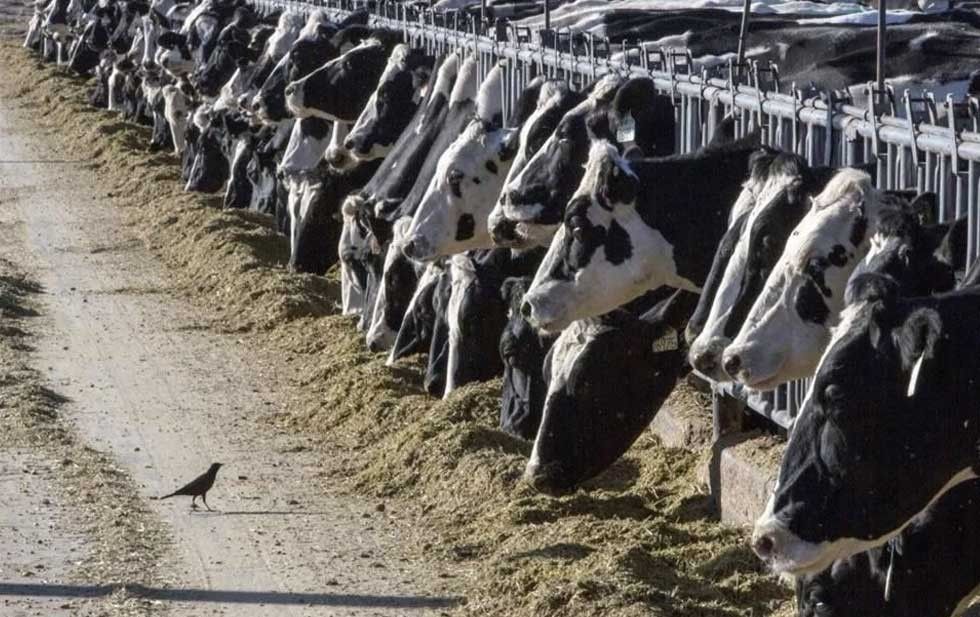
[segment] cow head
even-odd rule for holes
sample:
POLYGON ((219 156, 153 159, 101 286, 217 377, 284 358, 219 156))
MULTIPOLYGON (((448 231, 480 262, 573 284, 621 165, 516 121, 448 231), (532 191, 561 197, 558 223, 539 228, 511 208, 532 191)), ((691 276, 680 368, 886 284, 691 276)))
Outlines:
POLYGON ((564 115, 555 130, 516 176, 505 186, 504 203, 501 209, 513 235, 524 234, 521 238, 507 243, 511 246, 526 247, 547 244, 561 222, 565 207, 582 177, 583 167, 589 155, 587 119, 599 106, 609 105, 622 81, 620 77, 611 75, 600 79, 586 99, 564 115))
POLYGON ((692 342, 689 357, 692 366, 702 374, 717 381, 730 381, 722 366, 722 354, 740 328, 769 275, 782 254, 787 239, 810 207, 810 197, 823 189, 834 170, 811 170, 800 156, 761 149, 750 161, 750 173, 739 199, 747 196, 752 202, 751 210, 745 217, 744 227, 720 276, 720 280, 711 296, 702 295, 702 303, 709 306, 702 330, 692 342))
POLYGON ((177 79, 187 76, 194 70, 195 64, 191 53, 186 35, 178 32, 165 32, 158 37, 157 42, 158 47, 155 59, 156 63, 177 79))
POLYGON ((316 116, 333 121, 354 122, 374 90, 387 62, 388 50, 380 39, 372 38, 364 41, 358 46, 302 78, 287 85, 285 91, 287 108, 298 118, 316 116))
POLYGON ((971 350, 978 344, 978 335, 969 322, 980 307, 976 288, 934 297, 905 300, 897 296, 897 285, 885 276, 870 274, 855 280, 854 303, 847 307, 820 363, 787 445, 773 495, 754 528, 753 549, 777 571, 797 574, 821 571, 834 561, 881 544, 896 536, 916 517, 955 485, 977 476, 979 425, 976 414, 980 400, 974 384, 979 375, 971 350))
POLYGON ((524 300, 521 311, 531 324, 547 332, 558 332, 573 321, 603 314, 662 284, 677 283, 669 261, 671 247, 660 231, 649 226, 638 212, 637 199, 641 192, 641 183, 628 161, 620 156, 615 146, 605 141, 597 141, 592 145, 584 177, 566 209, 563 223, 556 234, 524 300))
POLYGON ((392 231, 393 237, 386 252, 381 281, 375 303, 371 326, 367 333, 367 345, 369 350, 377 352, 390 350, 394 344, 405 314, 408 309, 420 276, 416 264, 403 255, 402 249, 407 231, 412 221, 406 217, 394 222, 392 231))
POLYGON ((219 39, 218 43, 209 56, 205 65, 191 77, 192 82, 200 93, 205 97, 216 97, 224 84, 229 81, 233 73, 247 66, 255 60, 249 49, 249 40, 247 31, 228 28, 224 31, 219 39))
POLYGON ((300 79, 339 55, 340 50, 332 39, 338 33, 324 12, 316 11, 310 17, 299 36, 290 49, 279 61, 262 84, 251 103, 251 109, 263 123, 274 124, 285 120, 291 116, 286 107, 284 89, 291 82, 300 79))
MULTIPOLYGON (((518 99, 516 116, 521 120, 513 125, 519 127, 519 133, 509 138, 516 142, 515 154, 504 182, 505 187, 510 186, 516 177, 553 133, 564 115, 581 102, 582 96, 577 92, 571 90, 565 82, 549 81, 539 77, 532 81, 518 99)), ((507 191, 503 190, 488 218, 488 228, 495 245, 516 248, 523 245, 529 234, 525 225, 507 218, 503 210, 507 200, 507 191)))
POLYGON ((345 140, 345 147, 357 160, 371 160, 385 156, 405 129, 425 95, 432 73, 434 58, 419 49, 400 44, 393 49, 377 86, 345 140))
POLYGON ((499 66, 493 69, 481 85, 477 105, 477 117, 472 120, 463 132, 439 158, 433 177, 414 215, 405 248, 406 254, 414 259, 429 260, 439 256, 447 256, 473 249, 489 248, 492 244, 487 227, 487 216, 499 192, 513 156, 511 141, 516 131, 503 128, 500 123, 500 87, 502 83, 502 72, 499 66))
POLYGON ((862 171, 846 169, 839 172, 815 199, 810 210, 790 235, 783 252, 748 314, 739 332, 723 354, 723 370, 735 380, 753 389, 768 390, 788 380, 810 376, 830 336, 830 331, 844 305, 844 292, 847 280, 868 249, 877 219, 886 201, 885 195, 873 189, 870 176, 862 171))

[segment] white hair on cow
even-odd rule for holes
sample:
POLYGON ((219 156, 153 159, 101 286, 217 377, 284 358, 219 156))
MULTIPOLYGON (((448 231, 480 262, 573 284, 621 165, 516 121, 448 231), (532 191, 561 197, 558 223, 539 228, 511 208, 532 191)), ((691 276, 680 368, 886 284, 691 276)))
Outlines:
POLYGON ((450 94, 449 104, 452 105, 456 103, 463 102, 474 99, 478 88, 478 64, 475 58, 468 56, 463 62, 456 77, 455 83, 450 94))
POLYGON ((318 33, 318 29, 325 26, 330 26, 332 23, 328 14, 322 9, 317 9, 310 14, 299 34, 298 39, 311 39, 316 37, 318 33))
POLYGON ((503 77, 503 70, 502 65, 498 63, 487 75, 479 87, 476 100, 476 116, 484 122, 490 124, 494 122, 495 117, 499 118, 503 110, 502 99, 503 77))
POLYGON ((280 17, 276 29, 267 41, 263 51, 263 55, 278 61, 288 52, 300 34, 306 23, 302 14, 296 12, 286 11, 280 17))
POLYGON ((452 255, 450 262, 451 293, 446 311, 446 319, 449 327, 448 340, 449 349, 448 354, 445 385, 443 399, 447 398, 453 390, 457 388, 454 378, 461 351, 458 349, 462 341, 461 319, 462 302, 466 292, 477 280, 477 275, 472 256, 467 253, 452 255))

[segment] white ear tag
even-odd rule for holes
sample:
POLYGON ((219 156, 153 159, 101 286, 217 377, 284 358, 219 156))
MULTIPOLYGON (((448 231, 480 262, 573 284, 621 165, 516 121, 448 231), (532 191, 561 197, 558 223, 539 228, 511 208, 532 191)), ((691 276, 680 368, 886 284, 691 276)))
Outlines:
POLYGON ((627 112, 623 118, 617 129, 616 136, 617 141, 623 144, 631 143, 635 142, 636 124, 631 112, 627 112))
POLYGON ((918 381, 924 359, 924 354, 921 354, 917 360, 912 369, 907 392, 907 397, 912 398, 915 394, 918 381))

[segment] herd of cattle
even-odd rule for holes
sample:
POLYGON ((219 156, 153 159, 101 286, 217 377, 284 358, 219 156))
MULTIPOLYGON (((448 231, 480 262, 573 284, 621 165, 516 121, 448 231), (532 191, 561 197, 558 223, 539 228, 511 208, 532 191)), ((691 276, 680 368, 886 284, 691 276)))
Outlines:
MULTIPOLYGON (((756 135, 735 139, 727 121, 711 143, 691 154, 676 154, 672 102, 646 78, 608 74, 581 91, 542 76, 528 83, 506 124, 502 119, 503 70, 497 65, 480 82, 477 61, 459 50, 438 58, 402 42, 399 34, 369 25, 366 11, 335 22, 325 12, 264 14, 239 1, 204 0, 195 5, 166 0, 51 0, 37 5, 24 45, 94 81, 90 102, 153 128, 150 148, 174 150, 188 191, 223 192, 225 206, 269 213, 290 241, 290 267, 319 275, 340 262, 343 313, 356 316, 370 350, 387 352, 391 364, 410 354, 428 352, 425 389, 440 397, 467 383, 503 376, 500 428, 534 443, 525 478, 544 493, 567 492, 610 466, 638 437, 690 367, 717 382, 736 381, 755 391, 812 375, 812 386, 793 429, 772 499, 753 532, 753 549, 777 571, 796 574, 800 615, 948 616, 960 610, 980 582, 979 416, 980 288, 974 286, 980 270, 965 265, 967 220, 935 223, 936 196, 875 189, 873 169, 812 167, 799 156, 761 146, 756 135)), ((922 48, 938 35, 928 19, 912 44, 922 48)), ((962 10, 950 22, 966 29, 962 10)))

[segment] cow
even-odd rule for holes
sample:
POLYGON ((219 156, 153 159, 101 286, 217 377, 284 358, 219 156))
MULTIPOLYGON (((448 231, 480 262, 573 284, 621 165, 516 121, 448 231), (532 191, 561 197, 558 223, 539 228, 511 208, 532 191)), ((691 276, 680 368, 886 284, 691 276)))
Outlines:
MULTIPOLYGON (((504 187, 510 185, 516 175, 522 171, 528 162, 548 139, 564 115, 583 100, 584 95, 577 91, 571 90, 565 82, 538 77, 530 82, 518 100, 515 112, 517 116, 527 118, 520 124, 520 133, 516 136, 517 146, 511 165, 503 182, 504 187), (537 92, 537 99, 532 98, 537 92)), ((488 217, 487 226, 488 232, 496 246, 508 246, 517 239, 514 233, 516 224, 506 219, 503 212, 503 207, 506 202, 506 194, 503 190, 488 217)))
POLYGON ((366 335, 366 342, 369 350, 377 352, 390 350, 395 341, 402 324, 405 313, 410 307, 424 265, 407 258, 401 252, 411 220, 407 216, 395 221, 392 228, 393 234, 385 255, 381 280, 378 286, 369 326, 366 335))
POLYGON ((444 260, 437 260, 426 264, 404 313, 402 321, 386 362, 387 366, 393 366, 401 359, 430 349, 435 318, 434 295, 447 268, 444 260))
POLYGON ((702 375, 717 381, 729 381, 730 377, 724 372, 721 361, 724 350, 738 331, 774 266, 779 259, 790 234, 809 209, 811 196, 818 194, 836 171, 830 168, 811 169, 801 156, 764 149, 751 156, 749 175, 739 199, 746 196, 754 202, 751 210, 744 218, 744 230, 737 234, 737 240, 728 254, 725 239, 721 242, 705 287, 714 288, 711 294, 703 293, 697 310, 707 314, 699 332, 689 324, 686 333, 691 343, 689 358, 692 367, 702 375), (720 260, 727 260, 723 268, 714 268, 720 260))
POLYGON ((980 311, 980 289, 974 286, 932 296, 905 298, 897 294, 898 285, 885 274, 866 274, 851 281, 853 302, 845 309, 820 362, 790 436, 768 504, 756 522, 752 538, 753 550, 776 571, 799 575, 823 571, 835 561, 881 545, 899 535, 914 519, 957 485, 978 477, 980 429, 975 410, 980 409, 980 366, 974 353, 980 343, 980 331, 973 323, 980 311))
POLYGON ((516 252, 503 248, 472 251, 455 255, 450 260, 451 291, 446 316, 449 327, 449 343, 444 398, 457 388, 474 381, 485 381, 502 374, 504 368, 499 352, 499 341, 508 321, 507 304, 501 292, 505 280, 512 277, 528 276, 536 269, 543 255, 543 250, 516 252))
POLYGON ((599 137, 625 152, 627 146, 636 153, 647 156, 664 156, 674 152, 673 107, 670 97, 657 94, 652 80, 648 78, 623 79, 609 74, 595 83, 584 101, 565 114, 553 133, 521 170, 507 183, 496 226, 505 228, 503 245, 517 248, 548 245, 561 221, 567 205, 583 176, 583 167, 590 155, 590 138, 599 137))
POLYGON ((639 317, 626 310, 618 309, 601 317, 575 321, 559 335, 549 353, 543 369, 549 380, 542 418, 524 474, 525 480, 539 491, 549 494, 564 494, 605 470, 623 454, 647 427, 680 378, 687 374, 680 334, 697 301, 697 294, 678 290, 639 317))
POLYGON ((335 122, 355 122, 375 89, 387 63, 388 56, 393 46, 392 37, 376 31, 372 37, 364 40, 354 48, 301 78, 288 84, 284 90, 287 108, 298 118, 314 116, 335 122))
POLYGON ((521 312, 536 328, 557 333, 573 321, 603 314, 661 285, 699 292, 707 275, 715 248, 728 227, 731 208, 740 191, 750 156, 756 151, 754 136, 740 141, 684 155, 626 160, 612 144, 601 139, 592 144, 582 182, 571 198, 561 224, 522 304, 521 312))
POLYGON ((902 208, 919 209, 930 197, 921 196, 909 204, 903 196, 875 190, 869 173, 854 169, 844 169, 837 174, 814 200, 813 206, 791 234, 780 260, 773 269, 738 332, 722 355, 723 370, 734 380, 754 390, 769 390, 784 382, 811 375, 830 336, 830 332, 845 303, 845 286, 856 266, 867 254, 883 216, 902 208))
POLYGON ((980 482, 972 480, 954 487, 889 543, 838 561, 822 572, 798 577, 796 584, 798 617, 863 617, 867 615, 886 617, 950 617, 963 614, 980 584, 980 532, 976 523, 980 514, 980 482))
POLYGON ((434 66, 434 58, 421 49, 399 44, 393 49, 377 86, 344 140, 344 147, 358 162, 383 158, 388 154, 409 123, 425 96, 434 66))
POLYGON ((499 425, 502 431, 525 440, 533 440, 540 424, 548 383, 542 371, 547 354, 557 336, 541 333, 532 327, 520 314, 520 306, 525 292, 533 278, 529 276, 507 278, 501 288, 501 295, 508 308, 508 321, 500 337, 499 354, 504 367, 499 425))

